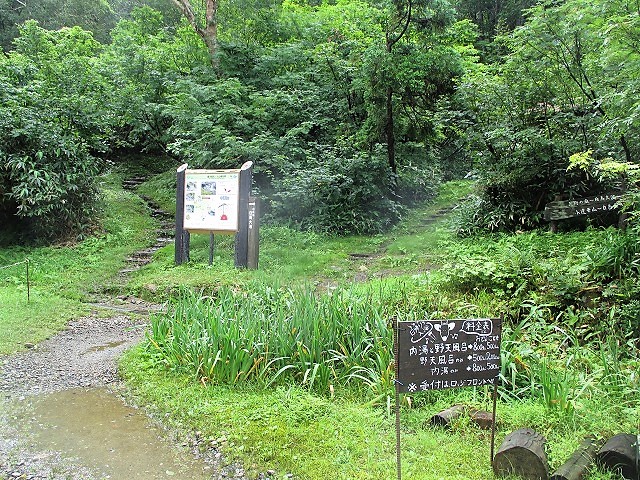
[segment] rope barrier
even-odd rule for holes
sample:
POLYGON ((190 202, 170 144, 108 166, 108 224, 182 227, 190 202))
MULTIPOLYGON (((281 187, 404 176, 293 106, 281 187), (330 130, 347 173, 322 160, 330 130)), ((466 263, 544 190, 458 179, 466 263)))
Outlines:
POLYGON ((27 303, 31 302, 30 301, 30 276, 29 267, 30 261, 27 257, 25 260, 10 265, 0 266, 0 271, 15 267, 21 265, 25 264, 26 266, 26 274, 27 296, 27 303))
POLYGON ((0 270, 2 270, 14 267, 20 265, 25 264, 29 262, 29 260, 26 260, 19 262, 9 265, 4 266, 0 266, 0 270))

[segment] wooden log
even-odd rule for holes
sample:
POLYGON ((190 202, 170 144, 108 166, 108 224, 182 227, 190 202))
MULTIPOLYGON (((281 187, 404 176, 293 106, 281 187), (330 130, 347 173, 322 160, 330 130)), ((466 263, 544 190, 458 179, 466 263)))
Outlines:
POLYGON ((638 457, 638 444, 640 435, 624 434, 618 434, 609 439, 597 454, 597 462, 605 469, 614 471, 622 475, 626 480, 639 480, 638 462, 640 461, 638 457))
POLYGON ((591 437, 587 437, 582 442, 578 449, 572 455, 550 478, 550 480, 581 480, 587 472, 588 467, 592 464, 595 459, 598 448, 595 438, 591 437))
POLYGON ((452 421, 458 418, 463 414, 465 410, 465 406, 461 405, 453 405, 453 406, 438 413, 432 416, 430 420, 430 424, 434 426, 438 426, 449 427, 452 421))
POLYGON ((546 440, 543 436, 529 428, 522 428, 506 436, 493 460, 493 469, 495 474, 500 477, 511 475, 517 475, 526 480, 547 480, 549 475, 549 469, 548 462, 544 448, 546 440))

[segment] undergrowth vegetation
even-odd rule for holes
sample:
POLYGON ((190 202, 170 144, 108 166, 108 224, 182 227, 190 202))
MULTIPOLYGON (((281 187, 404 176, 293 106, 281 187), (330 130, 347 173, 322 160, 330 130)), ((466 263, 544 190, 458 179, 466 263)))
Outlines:
MULTIPOLYGON (((635 294, 639 255, 633 232, 593 228, 580 232, 553 234, 539 230, 516 235, 498 234, 458 238, 438 215, 470 190, 467 182, 448 183, 432 207, 415 211, 390 233, 373 237, 339 239, 316 233, 301 233, 282 227, 264 227, 263 235, 266 271, 230 273, 223 263, 207 268, 191 263, 174 270, 181 279, 198 273, 200 279, 186 288, 162 290, 171 292, 166 311, 152 317, 148 340, 126 360, 130 378, 139 393, 163 413, 180 408, 183 413, 171 415, 181 429, 198 429, 215 437, 224 434, 230 456, 291 472, 302 478, 320 478, 329 469, 338 478, 388 478, 393 452, 384 446, 393 444, 393 365, 391 320, 503 317, 498 414, 498 438, 527 425, 545 435, 552 469, 562 464, 584 436, 593 435, 600 439, 639 428, 640 359, 635 294), (295 439, 302 453, 308 448, 307 438, 326 455, 289 452, 259 435, 266 428, 295 439), (232 397, 235 411, 222 416, 223 429, 212 428, 202 419, 214 418, 232 397), (156 393, 136 379, 142 375, 152 379, 156 393), (284 267, 292 260, 305 266, 293 271, 284 267), (347 410, 359 418, 347 420, 337 412, 347 410), (376 252, 361 257, 343 254, 358 251, 376 252), (163 407, 165 396, 171 395, 173 407, 163 407), (277 257, 283 248, 290 252, 290 258, 277 257), (331 461, 337 455, 345 466, 338 466, 331 461), (269 414, 272 404, 286 405, 269 414), (175 391, 171 381, 179 382, 181 393, 175 391), (288 421, 300 411, 310 414, 288 421), (271 250, 272 241, 282 248, 271 250)), ((491 393, 487 388, 424 392, 401 400, 405 474, 417 479, 451 478, 480 479, 491 477, 490 468, 477 456, 488 448, 486 436, 464 415, 445 438, 427 425, 431 414, 457 403, 489 410, 491 393), (420 459, 436 455, 443 462, 431 471, 416 469, 420 459), (445 452, 456 446, 460 456, 456 462, 445 452), (465 469, 468 464, 480 465, 474 471, 465 469)), ((585 478, 613 480, 615 475, 595 468, 585 478)))
POLYGON ((366 383, 378 392, 386 392, 392 383, 391 355, 392 341, 383 312, 371 295, 361 295, 343 290, 319 296, 310 288, 289 289, 265 286, 237 291, 227 287, 221 288, 211 297, 185 290, 172 302, 167 313, 155 315, 152 320, 149 351, 169 367, 190 372, 202 383, 208 382, 234 384, 249 380, 259 381, 266 386, 296 382, 316 392, 328 392, 351 383, 366 383))
MULTIPOLYGON (((125 291, 166 303, 166 309, 152 317, 146 341, 125 357, 121 370, 134 394, 182 431, 197 431, 223 450, 229 460, 241 460, 251 472, 267 468, 309 479, 321 478, 330 470, 336 478, 387 479, 394 468, 392 320, 504 317, 498 412, 498 438, 526 425, 546 435, 552 468, 563 462, 586 434, 600 438, 640 429, 638 317, 638 250, 632 232, 595 228, 580 232, 556 234, 538 231, 515 235, 499 234, 461 238, 453 236, 446 220, 446 208, 469 191, 470 184, 458 182, 444 185, 435 204, 417 208, 386 235, 341 237, 271 225, 261 227, 260 269, 256 271, 233 269, 232 237, 217 236, 214 263, 207 266, 207 237, 193 235, 191 262, 175 267, 171 245, 157 252, 152 263, 134 273, 125 291)), ((22 264, 0 271, 0 325, 13 333, 2 337, 0 352, 22 349, 25 341, 39 341, 85 308, 81 300, 107 286, 128 252, 150 240, 150 223, 143 223, 141 202, 118 188, 119 176, 103 178, 102 188, 107 207, 96 236, 76 244, 36 248, 14 247, 0 250, 1 265, 32 259, 32 303, 26 303, 22 264), (36 322, 40 318, 55 318, 53 323, 36 322)), ((490 476, 488 435, 464 416, 446 432, 427 426, 431 415, 458 402, 482 410, 490 408, 490 388, 424 392, 402 400, 402 432, 406 475, 419 480, 446 478, 481 480, 490 476), (421 468, 423 458, 437 458, 432 470, 421 468)), ((614 480, 615 476, 596 469, 588 473, 587 480, 614 480)), ((166 184, 166 176, 152 180, 166 184)))
MULTIPOLYGON (((370 402, 393 394, 392 337, 390 320, 393 315, 402 320, 434 318, 434 314, 451 317, 452 311, 442 310, 436 297, 426 290, 437 291, 437 284, 421 282, 419 277, 381 284, 334 289, 320 294, 309 288, 274 287, 262 284, 243 285, 242 290, 222 286, 210 295, 184 290, 170 302, 167 312, 153 316, 146 351, 150 358, 174 371, 188 373, 198 382, 233 385, 247 381, 264 387, 295 384, 324 395, 333 395, 351 386, 370 402)), ((585 321, 593 318, 593 314, 581 315, 571 307, 559 315, 553 305, 535 304, 529 301, 522 303, 518 318, 506 323, 503 340, 500 396, 506 401, 537 400, 550 409, 571 415, 584 398, 623 400, 640 387, 640 379, 637 373, 640 362, 635 337, 615 325, 612 312, 607 324, 590 325, 585 321)), ((494 302, 493 308, 504 308, 504 303, 494 302)), ((459 308, 456 313, 473 313, 459 308)))

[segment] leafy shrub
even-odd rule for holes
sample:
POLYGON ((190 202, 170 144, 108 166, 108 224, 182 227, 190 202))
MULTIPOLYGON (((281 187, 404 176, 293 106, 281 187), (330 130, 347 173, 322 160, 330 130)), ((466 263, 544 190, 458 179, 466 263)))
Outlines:
POLYGON ((282 179, 275 182, 277 192, 273 204, 273 213, 276 217, 285 218, 305 229, 340 234, 360 234, 380 232, 397 222, 403 210, 399 202, 391 198, 391 177, 384 158, 356 153, 350 158, 342 158, 337 151, 328 147, 320 151, 316 165, 307 169, 290 172, 282 179))
POLYGON ((438 194, 438 186, 441 182, 440 175, 436 170, 428 168, 419 168, 413 165, 405 165, 399 170, 397 181, 398 185, 396 191, 400 201, 403 205, 412 206, 432 199, 438 194))
MULTIPOLYGON (((20 233, 42 239, 47 239, 71 235, 86 230, 96 207, 97 191, 93 180, 98 172, 98 163, 89 150, 88 132, 84 132, 77 128, 74 108, 52 94, 47 85, 47 80, 38 76, 39 65, 16 53, 10 57, 0 58, 0 165, 0 217, 4 217, 20 233)), ((34 36, 43 33, 36 30, 34 36)))

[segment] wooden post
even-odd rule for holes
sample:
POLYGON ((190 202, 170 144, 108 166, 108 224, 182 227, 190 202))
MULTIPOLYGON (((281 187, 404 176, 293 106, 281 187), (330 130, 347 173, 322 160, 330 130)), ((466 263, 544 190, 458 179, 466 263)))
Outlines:
POLYGON ((532 430, 527 428, 522 428, 506 436, 493 461, 493 469, 495 474, 500 477, 511 475, 518 475, 524 479, 529 480, 547 480, 549 475, 549 468, 544 446, 546 440, 543 436, 532 430))
POLYGON ((550 478, 550 480, 581 480, 586 474, 589 467, 595 459, 596 453, 598 449, 598 445, 593 437, 586 437, 579 447, 572 455, 550 478))
POLYGON ((623 231, 626 231, 628 224, 628 219, 629 215, 628 212, 624 212, 620 214, 618 224, 618 228, 623 231))
POLYGON ((607 469, 621 473, 624 478, 628 480, 636 480, 639 478, 638 463, 640 460, 638 457, 638 446, 639 436, 630 434, 618 434, 609 439, 597 454, 597 460, 600 465, 607 469))
POLYGON ((246 268, 248 264, 248 205, 251 187, 252 179, 253 162, 249 161, 243 164, 240 171, 238 226, 238 230, 235 237, 235 267, 240 268, 246 268))
POLYGON ((479 428, 487 430, 492 429, 494 425, 497 421, 493 412, 486 411, 474 409, 473 408, 469 410, 469 416, 472 422, 476 424, 479 428))
POLYGON ((190 260, 190 232, 186 230, 183 230, 183 236, 182 234, 183 240, 182 239, 183 247, 183 252, 182 254, 183 262, 189 262, 190 260))
MULTIPOLYGON (((184 210, 185 179, 186 175, 185 172, 187 168, 187 164, 182 164, 177 170, 176 208, 175 225, 175 265, 181 265, 185 260, 184 210)), ((187 247, 187 258, 188 256, 188 245, 187 247)))
POLYGON ((212 232, 210 233, 209 244, 209 266, 211 266, 213 262, 214 251, 215 241, 214 233, 212 232))
POLYGON ((255 197, 249 197, 248 208, 248 252, 247 267, 251 269, 257 269, 259 260, 259 233, 260 219, 259 198, 255 197))

